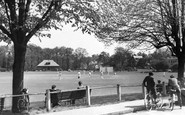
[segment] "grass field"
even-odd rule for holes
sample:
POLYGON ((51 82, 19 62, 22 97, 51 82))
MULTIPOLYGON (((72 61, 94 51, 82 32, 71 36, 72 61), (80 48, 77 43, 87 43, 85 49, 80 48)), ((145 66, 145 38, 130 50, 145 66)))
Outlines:
MULTIPOLYGON (((45 97, 45 95, 44 94, 47 88, 48 89, 54 84, 56 85, 58 89, 64 90, 75 89, 77 88, 79 79, 77 77, 77 71, 75 72, 62 72, 62 76, 61 74, 62 79, 60 80, 57 72, 49 72, 45 71, 47 72, 25 72, 24 84, 24 88, 25 87, 29 89, 29 93, 33 94, 34 93, 43 93, 42 95, 31 95, 30 98, 31 102, 44 101, 45 97)), ((95 87, 108 86, 115 86, 118 84, 125 86, 141 85, 141 84, 145 76, 149 74, 146 73, 132 72, 119 72, 115 75, 112 73, 108 75, 106 74, 103 75, 104 80, 100 77, 100 73, 98 72, 93 73, 90 78, 87 72, 85 74, 81 71, 82 75, 80 79, 83 83, 85 85, 87 85, 91 87, 91 88, 95 87)), ((11 94, 12 90, 12 73, 10 72, 1 72, 0 75, 0 87, 1 87, 0 91, 0 95, 11 94)), ((96 96, 101 96, 114 95, 118 92, 117 91, 115 87, 113 88, 108 88, 96 89, 92 90, 91 95, 95 97, 96 96)), ((137 86, 139 87, 122 87, 122 94, 140 93, 143 91, 142 90, 141 86, 137 86)), ((160 80, 167 82, 170 75, 170 74, 174 74, 176 77, 176 73, 166 73, 166 77, 163 77, 163 72, 156 72, 155 74, 154 72, 154 77, 155 81, 160 80)), ((11 99, 6 99, 6 101, 11 101, 11 99)), ((5 103, 9 103, 11 102, 7 102, 5 103)))
MULTIPOLYGON (((61 78, 63 79, 59 80, 59 77, 57 72, 25 72, 24 85, 24 87, 28 88, 31 94, 32 93, 45 92, 45 90, 51 87, 51 85, 55 84, 59 90, 60 89, 64 90, 71 89, 75 89, 77 88, 79 79, 77 79, 77 72, 62 72, 61 78)), ((109 74, 110 75, 104 74, 104 79, 101 79, 100 74, 97 72, 92 74, 90 78, 87 73, 87 71, 85 75, 82 71, 82 75, 80 79, 82 81, 84 85, 87 85, 91 87, 104 86, 109 85, 113 85, 120 84, 125 86, 138 85, 142 83, 142 81, 147 74, 148 73, 130 72, 117 72, 117 75, 109 74)), ((7 94, 11 94, 12 90, 12 73, 10 72, 0 72, 0 87, 1 87, 0 91, 0 95, 7 94)), ((158 72, 153 74, 156 82, 159 79, 163 81, 167 81, 170 74, 174 74, 176 77, 176 73, 166 73, 166 76, 168 77, 161 77, 163 76, 163 72, 158 72)), ((105 94, 103 93, 101 94, 94 94, 96 95, 100 95, 105 94)), ((129 89, 128 91, 127 89, 126 92, 130 93, 129 89)))

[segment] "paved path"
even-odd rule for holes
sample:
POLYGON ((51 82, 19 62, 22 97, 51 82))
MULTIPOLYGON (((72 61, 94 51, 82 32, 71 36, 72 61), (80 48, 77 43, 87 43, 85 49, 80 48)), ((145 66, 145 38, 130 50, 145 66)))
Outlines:
POLYGON ((179 106, 175 106, 174 110, 172 111, 168 109, 164 109, 163 111, 163 109, 159 110, 145 111, 139 111, 135 113, 129 113, 125 115, 185 115, 185 107, 181 107, 183 108, 181 110, 179 106))
POLYGON ((97 106, 93 106, 84 108, 69 110, 64 111, 54 112, 39 114, 40 115, 115 115, 128 113, 140 110, 144 110, 144 101, 142 100, 136 100, 136 101, 120 102, 120 103, 105 105, 97 106))
MULTIPOLYGON (((46 113, 40 114, 38 115, 120 115, 124 114, 133 115, 157 115, 155 114, 162 115, 175 115, 173 114, 180 115, 185 115, 185 106, 181 107, 183 108, 181 110, 180 107, 176 105, 174 110, 172 111, 169 110, 169 108, 165 109, 163 108, 159 110, 156 110, 146 111, 144 105, 144 100, 137 100, 133 101, 121 102, 120 103, 105 105, 97 106, 93 106, 81 108, 69 110, 67 110, 55 112, 46 113)), ((166 103, 168 102, 168 98, 164 98, 164 103, 166 103)))

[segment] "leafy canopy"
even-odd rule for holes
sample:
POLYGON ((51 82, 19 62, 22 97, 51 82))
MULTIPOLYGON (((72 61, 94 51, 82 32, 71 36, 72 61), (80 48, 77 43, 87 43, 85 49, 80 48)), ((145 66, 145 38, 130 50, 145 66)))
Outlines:
POLYGON ((136 47, 140 46, 148 48, 153 48, 151 47, 159 48, 167 46, 171 50, 174 55, 177 55, 185 49, 184 19, 184 14, 185 16, 184 9, 184 0, 101 0, 96 3, 98 7, 98 12, 101 18, 101 22, 98 29, 97 28, 96 34, 102 41, 109 42, 115 41, 123 43, 128 43, 132 47, 136 47))
POLYGON ((76 27, 76 29, 82 29, 83 32, 86 32, 91 33, 93 29, 94 24, 95 26, 98 19, 98 17, 93 9, 92 1, 88 0, 1 0, 0 3, 0 41, 4 41, 9 42, 11 41, 16 42, 20 39, 22 40, 24 39, 27 43, 33 35, 35 35, 41 37, 50 37, 50 34, 46 31, 52 28, 59 29, 61 30, 64 24, 71 23, 72 27, 76 27), (20 32, 23 35, 25 36, 21 38, 15 38, 15 35, 20 32))

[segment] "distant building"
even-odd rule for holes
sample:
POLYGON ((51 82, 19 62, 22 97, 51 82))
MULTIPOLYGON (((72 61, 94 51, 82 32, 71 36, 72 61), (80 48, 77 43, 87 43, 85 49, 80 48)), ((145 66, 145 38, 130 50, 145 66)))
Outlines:
POLYGON ((38 63, 37 68, 40 70, 48 71, 49 70, 53 71, 58 69, 60 67, 55 61, 51 60, 44 60, 39 64, 38 63))
POLYGON ((102 72, 111 73, 109 72, 114 72, 113 67, 104 67, 100 66, 100 70, 98 71, 102 72))
POLYGON ((175 57, 169 57, 171 58, 167 58, 167 61, 169 65, 169 67, 173 67, 171 66, 178 64, 178 59, 175 57))
POLYGON ((136 59, 142 59, 144 57, 140 56, 133 56, 135 60, 136 59))

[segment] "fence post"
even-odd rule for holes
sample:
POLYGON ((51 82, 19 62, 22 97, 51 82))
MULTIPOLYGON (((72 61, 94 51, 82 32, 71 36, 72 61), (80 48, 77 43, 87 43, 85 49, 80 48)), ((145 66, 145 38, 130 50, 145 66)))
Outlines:
POLYGON ((88 86, 86 86, 86 98, 88 106, 92 105, 91 104, 90 93, 90 87, 88 86))
POLYGON ((144 85, 142 83, 142 90, 143 98, 145 98, 145 95, 146 93, 144 85))
POLYGON ((50 91, 48 88, 46 91, 46 108, 48 112, 51 110, 51 104, 50 91))
POLYGON ((165 82, 162 82, 163 88, 163 94, 166 95, 166 87, 165 82))
POLYGON ((117 91, 118 101, 121 101, 121 88, 120 84, 117 84, 117 91))

